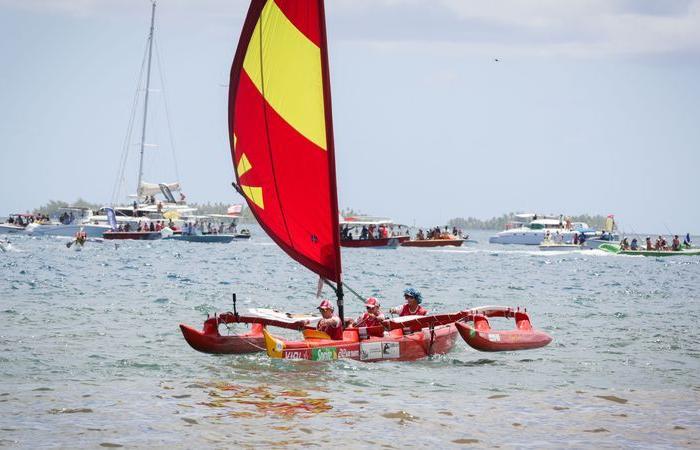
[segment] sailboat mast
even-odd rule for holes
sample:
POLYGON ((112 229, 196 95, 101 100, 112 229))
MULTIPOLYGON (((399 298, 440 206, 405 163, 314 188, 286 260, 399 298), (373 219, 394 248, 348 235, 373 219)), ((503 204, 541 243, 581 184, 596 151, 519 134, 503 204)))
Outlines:
POLYGON ((154 30, 154 24, 156 1, 152 1, 152 12, 149 36, 148 41, 149 41, 148 54, 147 72, 145 92, 144 107, 142 126, 142 131, 140 149, 139 170, 136 194, 138 199, 138 194, 140 191, 143 174, 143 162, 145 145, 148 107, 150 83, 152 53, 154 30))
MULTIPOLYGON (((323 92, 325 116, 325 125, 327 141, 328 162, 328 166, 330 177, 330 188, 332 224, 333 230, 333 244, 337 250, 340 248, 340 236, 336 170, 335 163, 335 152, 332 113, 329 64, 328 58, 327 37, 324 2, 323 0, 318 0, 319 20, 320 20, 319 27, 321 35, 321 62, 323 85, 323 92)), ((338 274, 337 287, 336 293, 337 299, 338 313, 342 323, 344 320, 344 306, 341 273, 341 255, 339 249, 335 255, 338 274)))

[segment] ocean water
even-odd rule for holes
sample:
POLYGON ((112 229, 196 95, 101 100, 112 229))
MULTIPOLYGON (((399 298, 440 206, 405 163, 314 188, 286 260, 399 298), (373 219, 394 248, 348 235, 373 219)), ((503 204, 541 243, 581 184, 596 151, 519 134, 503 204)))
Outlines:
MULTIPOLYGON (((521 352, 479 353, 459 340, 451 353, 416 362, 393 363, 270 361, 264 354, 215 356, 194 352, 180 336, 179 322, 200 326, 207 313, 231 310, 230 293, 238 293, 239 307, 273 307, 296 312, 313 312, 317 277, 292 261, 258 230, 252 240, 225 245, 178 242, 89 242, 81 253, 65 248, 65 239, 12 237, 13 251, 0 254, 0 448, 205 448, 326 447, 337 444, 350 448, 472 447, 667 448, 700 447, 700 257, 651 258, 610 255, 599 251, 544 253, 532 248, 488 245, 486 233, 473 233, 480 242, 457 249, 342 250, 345 282, 365 295, 376 295, 385 307, 401 304, 403 289, 410 285, 422 290, 429 311, 447 312, 475 306, 497 304, 528 307, 534 326, 549 332, 555 340, 546 348, 521 352)), ((361 313, 362 304, 351 296, 345 297, 349 317, 361 313)))

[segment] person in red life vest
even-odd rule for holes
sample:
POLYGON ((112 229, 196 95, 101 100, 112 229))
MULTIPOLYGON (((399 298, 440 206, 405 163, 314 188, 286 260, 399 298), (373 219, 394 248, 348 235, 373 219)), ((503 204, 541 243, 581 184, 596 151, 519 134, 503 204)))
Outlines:
POLYGON ((367 311, 357 318, 357 320, 352 323, 352 326, 357 327, 365 327, 382 326, 385 317, 380 310, 380 304, 376 298, 370 296, 365 303, 367 311))
POLYGON ((389 311, 393 314, 399 314, 400 317, 412 315, 419 315, 424 316, 429 312, 419 304, 422 303, 422 296, 420 292, 413 288, 407 288, 404 292, 404 297, 407 303, 398 307, 391 308, 389 311))
POLYGON ((334 315, 334 309, 329 300, 325 299, 320 304, 318 308, 321 312, 322 318, 317 325, 317 330, 327 333, 333 340, 342 340, 343 336, 343 328, 339 317, 334 315))

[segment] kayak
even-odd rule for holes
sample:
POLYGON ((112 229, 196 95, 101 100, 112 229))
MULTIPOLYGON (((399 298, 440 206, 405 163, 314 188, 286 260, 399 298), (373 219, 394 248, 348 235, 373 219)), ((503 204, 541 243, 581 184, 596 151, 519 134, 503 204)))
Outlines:
POLYGON ((203 353, 218 354, 238 354, 260 352, 265 351, 265 342, 262 330, 267 326, 274 326, 291 329, 300 330, 304 329, 306 320, 313 322, 318 320, 318 316, 291 314, 269 309, 252 309, 245 315, 228 312, 208 318, 204 321, 203 330, 198 330, 186 324, 180 324, 180 329, 187 343, 194 349, 203 353), (250 324, 252 328, 247 333, 223 335, 219 333, 219 325, 233 323, 250 324))
POLYGON ((451 350, 457 338, 457 332, 454 323, 425 328, 416 332, 410 331, 406 334, 401 327, 386 332, 382 326, 372 327, 348 328, 343 331, 343 340, 333 340, 325 333, 314 330, 304 330, 304 340, 293 341, 273 336, 266 328, 263 331, 267 353, 271 358, 294 359, 302 359, 318 361, 325 360, 350 359, 367 362, 374 362, 386 360, 409 361, 420 359, 435 354, 444 354, 451 350))
POLYGON ((459 239, 455 238, 453 239, 422 239, 408 240, 401 243, 401 246, 406 247, 430 247, 449 246, 453 246, 458 247, 462 245, 465 239, 459 239))
POLYGON ((477 314, 470 318, 456 322, 456 328, 467 344, 477 350, 490 352, 524 350, 543 347, 549 344, 552 339, 547 333, 533 328, 527 313, 519 310, 511 311, 502 316, 507 318, 512 316, 515 320, 516 326, 514 330, 492 330, 485 314, 477 314))
POLYGON ((679 250, 621 250, 619 245, 613 244, 601 244, 599 249, 611 253, 623 255, 637 255, 653 257, 679 256, 683 255, 688 256, 696 256, 700 255, 700 248, 683 248, 679 250))

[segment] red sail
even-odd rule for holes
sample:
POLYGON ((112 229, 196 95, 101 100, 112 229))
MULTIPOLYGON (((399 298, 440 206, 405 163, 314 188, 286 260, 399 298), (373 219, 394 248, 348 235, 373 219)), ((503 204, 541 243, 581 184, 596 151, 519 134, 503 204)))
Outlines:
POLYGON ((261 226, 280 247, 293 258, 326 279, 339 282, 341 270, 338 229, 338 213, 324 11, 322 0, 253 0, 247 15, 231 70, 229 98, 229 136, 237 183, 261 226))

